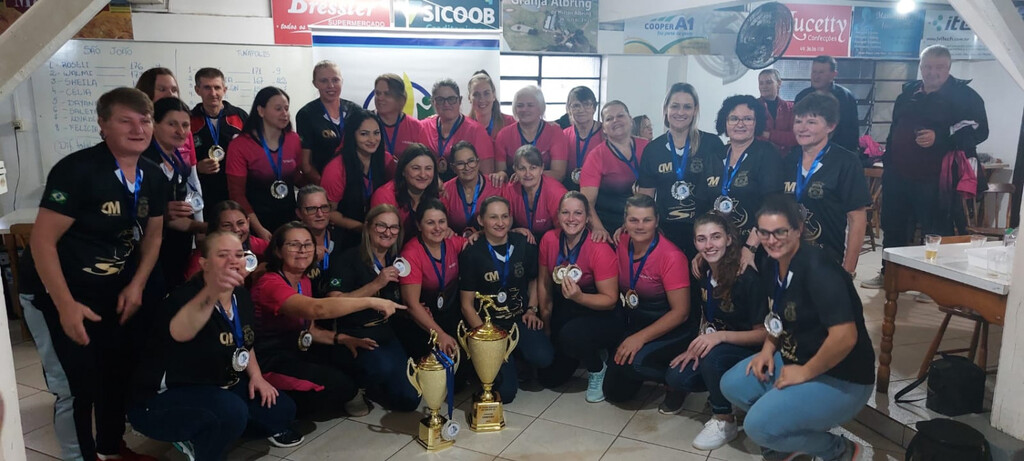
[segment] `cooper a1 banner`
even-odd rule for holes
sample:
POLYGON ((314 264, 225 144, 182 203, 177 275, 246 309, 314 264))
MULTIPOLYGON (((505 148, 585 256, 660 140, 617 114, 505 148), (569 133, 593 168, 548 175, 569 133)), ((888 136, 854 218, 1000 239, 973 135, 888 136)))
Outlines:
POLYGON ((917 59, 925 20, 925 12, 921 10, 905 14, 897 13, 892 7, 854 7, 850 57, 885 59, 917 59))
POLYGON ((598 15, 598 0, 501 0, 504 37, 509 49, 513 51, 538 51, 584 53, 597 53, 598 15))
POLYGON ((784 56, 789 57, 812 57, 820 55, 828 55, 834 57, 848 57, 851 33, 852 13, 852 6, 817 5, 813 4, 785 4, 792 12, 794 20, 792 40, 784 56))
POLYGON ((310 25, 320 25, 334 27, 353 27, 386 28, 391 26, 391 0, 272 0, 272 10, 275 43, 287 45, 311 45, 310 25))
POLYGON ((708 27, 715 12, 711 10, 698 10, 627 19, 624 23, 624 37, 623 52, 629 54, 663 54, 686 55, 703 55, 710 54, 709 32, 708 27))
POLYGON ((500 29, 500 14, 498 10, 498 0, 394 0, 393 5, 395 27, 425 28, 465 29, 476 29, 495 30, 500 29))
MULTIPOLYGON (((331 29, 314 26, 312 40, 314 62, 326 59, 336 63, 343 74, 344 82, 342 96, 366 108, 373 108, 374 81, 381 74, 394 73, 403 77, 408 97, 405 113, 419 120, 435 113, 430 99, 430 90, 436 81, 446 78, 454 79, 462 89, 473 73, 483 68, 493 76, 499 75, 500 38, 498 31, 475 31, 436 29, 396 29, 387 30, 331 29)), ((463 113, 469 112, 469 99, 463 90, 463 113)))

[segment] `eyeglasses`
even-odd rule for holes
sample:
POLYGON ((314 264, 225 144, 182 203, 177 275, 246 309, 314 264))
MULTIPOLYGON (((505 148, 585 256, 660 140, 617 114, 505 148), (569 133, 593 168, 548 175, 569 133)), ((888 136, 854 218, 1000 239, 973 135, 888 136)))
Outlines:
POLYGON ((375 230, 379 233, 393 233, 397 234, 401 228, 399 224, 389 226, 384 223, 379 222, 374 224, 375 230))
POLYGON ((308 215, 314 215, 318 212, 323 213, 329 213, 331 210, 331 205, 327 204, 317 206, 310 206, 302 207, 302 210, 308 215))
POLYGON ((459 169, 472 168, 477 166, 479 162, 478 158, 475 157, 467 161, 454 162, 452 165, 455 169, 459 169))
POLYGON ((727 122, 732 125, 735 125, 742 121, 746 125, 755 124, 755 117, 741 117, 731 116, 727 118, 727 122))
POLYGON ((451 96, 449 97, 432 97, 431 100, 433 104, 438 105, 453 105, 459 103, 461 98, 460 96, 451 96))
POLYGON ((299 252, 306 252, 311 251, 315 248, 315 244, 311 242, 302 243, 293 241, 284 243, 284 245, 289 251, 298 253, 299 252))
POLYGON ((766 241, 773 235, 777 240, 782 240, 787 238, 789 234, 792 229, 788 228, 778 228, 780 229, 770 230, 757 229, 756 231, 760 239, 766 241))

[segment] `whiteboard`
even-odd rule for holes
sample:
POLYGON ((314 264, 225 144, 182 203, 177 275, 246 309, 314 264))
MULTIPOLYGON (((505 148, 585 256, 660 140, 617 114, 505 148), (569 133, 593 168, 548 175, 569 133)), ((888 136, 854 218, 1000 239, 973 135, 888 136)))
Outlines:
POLYGON ((61 157, 100 142, 95 106, 100 95, 116 87, 125 86, 133 87, 139 76, 148 68, 159 66, 170 68, 177 78, 182 99, 191 107, 202 101, 193 89, 195 72, 202 67, 216 67, 224 72, 228 89, 225 100, 249 112, 254 95, 264 86, 278 86, 289 93, 293 115, 307 102, 317 97, 318 93, 312 85, 312 53, 309 47, 108 41, 102 40, 70 40, 33 74, 32 82, 43 171, 48 171, 61 157))

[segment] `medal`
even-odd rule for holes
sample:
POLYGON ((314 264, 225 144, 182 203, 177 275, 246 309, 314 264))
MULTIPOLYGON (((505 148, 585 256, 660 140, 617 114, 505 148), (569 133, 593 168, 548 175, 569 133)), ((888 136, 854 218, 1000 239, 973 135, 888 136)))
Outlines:
POLYGON ((632 309, 636 309, 639 305, 639 299, 638 295, 636 291, 630 288, 625 295, 626 306, 632 309))
POLYGON ((224 148, 219 145, 220 136, 219 138, 220 129, 218 125, 220 117, 223 113, 223 108, 219 114, 212 119, 204 114, 205 121, 211 135, 213 145, 209 148, 208 153, 209 158, 213 159, 218 162, 222 162, 225 157, 226 153, 224 148))
POLYGON ((717 198, 714 203, 714 209, 718 211, 723 214, 728 215, 734 210, 735 206, 735 200, 727 196, 724 195, 717 198))
POLYGON ((141 241, 143 233, 141 225, 138 221, 138 213, 141 187, 143 180, 141 167, 141 163, 137 163, 135 177, 134 190, 129 189, 125 173, 120 167, 115 157, 115 164, 117 166, 121 181, 125 191, 129 192, 128 205, 133 223, 133 237, 134 241, 141 241))
POLYGON ((204 206, 204 202, 202 196, 196 193, 190 191, 186 196, 186 202, 189 204, 193 211, 193 213, 198 213, 203 210, 204 206))
POLYGON ((215 161, 220 162, 225 158, 226 154, 225 150, 219 145, 215 145, 210 147, 208 151, 208 157, 215 160, 215 161))
POLYGON ((137 242, 140 242, 143 234, 141 227, 141 225, 136 222, 133 226, 133 240, 137 242))
POLYGON ((490 256, 491 256, 493 265, 498 275, 498 280, 500 284, 500 288, 497 294, 497 302, 501 304, 505 304, 508 298, 508 296, 505 290, 509 274, 509 267, 512 265, 511 260, 514 250, 514 245, 509 243, 507 252, 503 257, 499 257, 490 242, 486 242, 490 256), (497 270, 499 262, 503 263, 501 270, 497 270))
POLYGON ((460 430, 460 424, 453 419, 449 419, 442 427, 441 432, 441 437, 443 440, 450 441, 455 439, 460 430))
POLYGON ((308 328, 300 331, 298 339, 298 349, 301 351, 307 351, 313 343, 313 337, 311 333, 308 328))
POLYGON ((675 199, 681 201, 688 199, 691 195, 692 186, 688 183, 681 180, 677 180, 671 187, 671 196, 675 199))
POLYGON ((629 282, 629 290, 626 292, 625 299, 627 307, 635 310, 639 304, 639 298, 636 290, 636 286, 647 260, 660 240, 660 234, 656 234, 649 245, 644 255, 639 262, 639 267, 635 267, 634 260, 634 251, 632 239, 628 241, 628 251, 630 275, 629 282))
POLYGON ((766 330, 772 337, 777 338, 785 331, 781 317, 775 312, 776 306, 782 306, 784 303, 785 293, 788 288, 789 280, 789 273, 784 280, 780 278, 780 267, 777 261, 775 263, 775 274, 776 288, 770 304, 770 310, 764 320, 764 325, 766 330))
POLYGON ((565 277, 567 271, 565 267, 558 267, 552 272, 552 276, 553 280, 556 284, 562 284, 565 277))
POLYGON ((575 184, 579 184, 580 182, 581 170, 580 168, 576 168, 571 172, 570 177, 573 183, 575 184))
POLYGON ((780 317, 774 312, 770 312, 764 319, 764 325, 767 332, 774 338, 778 338, 782 334, 784 330, 782 321, 780 317))
POLYGON ((251 273, 257 268, 258 264, 258 260, 255 254, 250 250, 246 250, 244 254, 245 262, 245 270, 251 273))
POLYGON ((801 217, 805 222, 809 216, 809 210, 801 203, 799 203, 799 210, 801 217))
POLYGON ((270 188, 272 197, 276 199, 283 199, 287 196, 289 189, 288 185, 284 181, 276 180, 271 184, 270 188))
POLYGON ((409 275, 411 271, 410 263, 402 257, 398 257, 393 261, 392 265, 398 272, 400 277, 405 277, 409 275))
MULTIPOLYGON (((437 261, 430 252, 421 236, 417 238, 430 262, 438 281, 438 294, 436 304, 438 311, 442 310, 444 305, 444 289, 446 280, 446 242, 442 240, 440 248, 440 270, 436 263, 437 261)), ((398 268, 399 259, 405 264, 402 265, 409 266, 402 257, 395 260, 395 267, 398 268)))
POLYGON ((570 177, 574 184, 580 184, 580 179, 581 169, 584 163, 584 157, 588 149, 590 141, 598 131, 598 125, 596 122, 592 127, 586 138, 581 138, 578 129, 574 127, 575 137, 576 159, 576 168, 571 172, 570 177))
POLYGON ((704 329, 704 334, 711 334, 716 332, 717 331, 713 325, 707 324, 704 329))
POLYGON ((714 209, 723 214, 728 215, 735 209, 737 202, 729 196, 732 184, 743 162, 748 157, 745 151, 730 170, 728 163, 731 156, 731 147, 730 147, 723 161, 726 170, 726 174, 724 174, 721 183, 721 196, 714 201, 714 209))
POLYGON ((444 306, 444 296, 442 295, 438 295, 437 299, 436 304, 438 310, 442 310, 444 306))
POLYGON ((583 275, 582 269, 578 266, 574 264, 571 264, 564 269, 566 269, 565 278, 571 279, 574 282, 579 282, 583 275))
POLYGON ((557 256, 556 263, 559 267, 553 274, 556 283, 560 284, 567 279, 571 279, 575 282, 579 281, 583 275, 583 271, 576 263, 583 245, 587 239, 589 231, 585 229, 580 236, 578 241, 573 248, 569 248, 565 233, 560 233, 559 238, 559 252, 557 256), (570 263, 567 265, 562 265, 566 262, 570 263))
POLYGON ((237 372, 241 372, 245 370, 249 362, 249 352, 243 348, 236 348, 233 354, 232 359, 232 366, 233 370, 237 372))
POLYGON ((497 294, 497 299, 498 303, 504 304, 507 300, 507 293, 504 291, 499 291, 497 294))

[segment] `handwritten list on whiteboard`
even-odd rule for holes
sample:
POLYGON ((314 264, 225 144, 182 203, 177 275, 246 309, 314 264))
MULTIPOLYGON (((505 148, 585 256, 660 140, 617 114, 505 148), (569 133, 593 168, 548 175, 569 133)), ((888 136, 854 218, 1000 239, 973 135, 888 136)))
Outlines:
POLYGON ((148 68, 160 66, 172 69, 177 79, 181 98, 191 107, 202 101, 193 89, 195 72, 203 67, 216 67, 224 71, 227 89, 225 100, 248 111, 257 92, 265 86, 277 86, 290 94, 293 114, 306 102, 318 96, 311 84, 313 66, 310 48, 298 47, 228 45, 216 44, 183 44, 86 40, 73 40, 68 42, 33 74, 32 81, 44 171, 48 171, 57 160, 70 153, 93 145, 101 141, 95 108, 98 97, 113 88, 124 86, 133 87, 141 74, 148 68))

